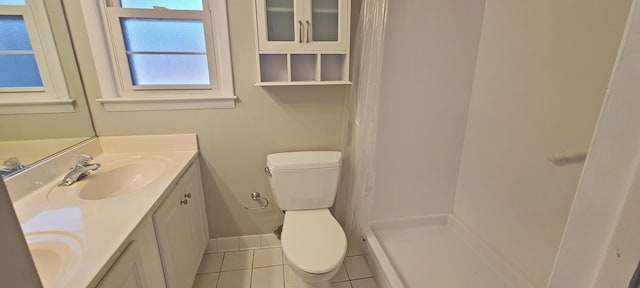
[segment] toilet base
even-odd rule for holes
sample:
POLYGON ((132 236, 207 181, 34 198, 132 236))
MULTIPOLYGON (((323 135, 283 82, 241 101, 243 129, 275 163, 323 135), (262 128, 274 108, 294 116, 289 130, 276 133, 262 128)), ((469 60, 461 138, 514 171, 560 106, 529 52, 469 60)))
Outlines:
POLYGON ((296 275, 294 275, 295 279, 294 278, 295 283, 292 287, 301 288, 331 288, 331 285, 329 280, 325 281, 327 282, 322 282, 310 283, 302 281, 302 279, 296 275))

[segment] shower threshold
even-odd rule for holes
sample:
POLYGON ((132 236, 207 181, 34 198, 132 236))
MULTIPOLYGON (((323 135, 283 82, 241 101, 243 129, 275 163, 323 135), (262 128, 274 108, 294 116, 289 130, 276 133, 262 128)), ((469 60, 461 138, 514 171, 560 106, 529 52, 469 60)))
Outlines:
POLYGON ((518 271, 474 234, 470 231, 453 215, 437 215, 437 216, 410 218, 377 222, 371 225, 372 232, 367 236, 369 253, 369 261, 373 268, 382 288, 466 288, 470 287, 481 288, 525 288, 533 286, 518 271))

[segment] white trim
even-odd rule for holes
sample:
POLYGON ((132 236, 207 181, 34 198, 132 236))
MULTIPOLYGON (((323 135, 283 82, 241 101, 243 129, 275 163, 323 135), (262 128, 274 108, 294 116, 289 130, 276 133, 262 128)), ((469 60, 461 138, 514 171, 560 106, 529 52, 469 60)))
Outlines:
MULTIPOLYGON (((65 76, 59 58, 57 49, 51 28, 44 1, 27 1, 32 3, 32 11, 33 15, 36 20, 35 23, 37 26, 38 43, 41 47, 43 49, 45 69, 40 68, 40 73, 44 83, 46 77, 50 82, 50 86, 45 85, 45 89, 52 94, 56 95, 56 98, 70 98, 67 88, 65 76), (44 47, 56 47, 53 49, 44 49, 44 47)), ((37 65, 42 65, 39 61, 37 65)))
POLYGON ((335 81, 284 81, 262 82, 257 82, 254 86, 311 86, 334 85, 349 85, 354 84, 350 81, 339 80, 335 81))
POLYGON ((231 52, 226 1, 210 1, 209 6, 211 10, 213 30, 216 32, 213 36, 213 40, 215 48, 216 74, 218 81, 217 83, 219 92, 225 96, 235 95, 233 83, 233 72, 231 60, 231 52))
MULTIPOLYGON (((198 87, 171 87, 165 90, 156 90, 157 87, 140 87, 144 89, 126 89, 126 75, 120 76, 117 71, 129 73, 127 69, 123 69, 111 56, 117 49, 119 39, 115 39, 111 43, 108 36, 109 30, 106 24, 107 20, 103 10, 122 9, 111 7, 104 8, 96 1, 82 1, 83 15, 89 36, 91 49, 96 66, 97 74, 103 75, 99 82, 102 98, 97 99, 107 111, 133 111, 199 109, 235 108, 235 102, 237 98, 234 93, 230 43, 226 4, 225 0, 204 0, 204 9, 202 18, 205 29, 208 50, 213 50, 213 55, 210 59, 211 87, 202 88, 198 87)), ((167 13, 162 10, 144 11, 144 13, 167 13)))
POLYGON ((142 111, 165 110, 177 110, 200 109, 233 108, 235 108, 235 101, 238 97, 232 96, 226 97, 174 97, 152 98, 124 98, 120 97, 116 98, 106 98, 98 99, 95 101, 102 103, 106 111, 142 111))
POLYGON ((75 100, 71 99, 38 99, 36 100, 6 101, 0 101, 0 114, 35 114, 58 113, 70 113, 75 112, 74 105, 75 100))
POLYGON ((261 234, 240 236, 209 238, 205 252, 206 253, 211 253, 235 251, 270 248, 276 248, 281 247, 281 244, 274 234, 271 233, 267 234, 261 234), (259 245, 256 243, 259 238, 259 245))

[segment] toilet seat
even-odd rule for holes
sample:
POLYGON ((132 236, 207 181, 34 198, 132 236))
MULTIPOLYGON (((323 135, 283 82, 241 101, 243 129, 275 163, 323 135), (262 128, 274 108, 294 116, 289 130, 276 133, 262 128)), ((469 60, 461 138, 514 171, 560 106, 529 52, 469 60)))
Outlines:
POLYGON ((328 209, 286 211, 284 219, 284 225, 281 239, 283 251, 290 265, 294 265, 299 269, 305 272, 313 274, 320 274, 327 273, 339 268, 343 260, 346 253, 347 243, 345 234, 342 228, 331 214, 328 209))

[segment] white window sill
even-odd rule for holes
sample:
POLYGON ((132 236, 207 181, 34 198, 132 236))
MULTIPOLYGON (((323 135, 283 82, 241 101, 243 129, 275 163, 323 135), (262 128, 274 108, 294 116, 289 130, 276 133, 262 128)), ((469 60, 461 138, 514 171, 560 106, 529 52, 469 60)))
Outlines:
POLYGON ((236 96, 222 96, 218 97, 191 97, 187 98, 183 97, 143 98, 104 98, 96 100, 101 103, 106 111, 143 111, 166 110, 181 110, 204 109, 222 109, 235 108, 235 104, 236 96))
POLYGON ((75 100, 71 99, 43 99, 41 100, 10 100, 0 101, 0 114, 35 114, 58 113, 71 113, 75 112, 74 105, 75 100))

